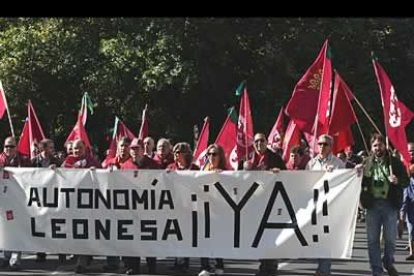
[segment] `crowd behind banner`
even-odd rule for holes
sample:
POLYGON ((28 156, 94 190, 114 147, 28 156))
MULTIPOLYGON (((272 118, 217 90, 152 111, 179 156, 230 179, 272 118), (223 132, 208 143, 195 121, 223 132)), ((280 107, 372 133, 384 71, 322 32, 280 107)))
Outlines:
MULTIPOLYGON (((314 157, 309 156, 309 146, 303 142, 292 147, 287 162, 282 159, 283 152, 268 146, 268 142, 264 133, 256 133, 253 138, 253 153, 238 163, 238 170, 266 170, 276 174, 283 170, 310 170, 331 172, 343 168, 354 168, 362 179, 361 201, 358 216, 359 221, 366 223, 370 264, 374 276, 381 275, 384 267, 390 275, 398 275, 394 262, 395 241, 398 233, 403 227, 403 222, 407 221, 410 237, 410 254, 406 259, 413 260, 413 240, 414 188, 413 177, 408 180, 406 171, 400 159, 392 155, 385 147, 385 140, 379 133, 371 137, 371 153, 354 154, 351 147, 335 156, 332 152, 333 138, 328 135, 321 135, 317 140, 318 154, 314 157), (384 258, 381 258, 380 237, 382 224, 385 243, 384 258)), ((196 170, 213 171, 219 174, 228 168, 226 157, 222 147, 216 144, 209 145, 206 150, 206 162, 201 168, 193 163, 193 155, 190 145, 185 142, 179 142, 172 146, 169 140, 164 138, 159 139, 154 152, 154 141, 150 136, 143 139, 123 137, 117 140, 116 156, 98 161, 93 152, 88 151, 83 140, 78 139, 65 145, 66 153, 55 154, 53 140, 43 139, 39 144, 39 153, 32 159, 18 152, 16 139, 10 136, 4 140, 3 151, 0 156, 0 167, 40 167, 54 169, 58 167, 79 169, 80 168, 118 170, 163 169, 167 171, 180 170, 196 170)), ((140 258, 128 256, 119 257, 109 256, 104 271, 118 271, 122 259, 125 269, 127 276, 141 273, 140 258)), ((208 258, 201 258, 200 276, 206 276, 213 272, 218 275, 223 274, 226 261, 217 255, 215 269, 213 269, 208 258)), ((21 252, 4 251, 3 269, 21 270, 21 252)), ((258 275, 272 276, 277 274, 279 260, 266 258, 260 260, 258 275)), ((173 265, 174 273, 187 274, 190 268, 190 257, 176 257, 173 265)), ((94 257, 84 255, 72 256, 76 264, 76 273, 85 273, 94 257)), ((327 257, 316 260, 318 264, 315 276, 331 275, 331 260, 327 257)), ((148 271, 151 275, 156 273, 157 264, 155 256, 147 256, 148 271)), ((38 252, 36 262, 47 261, 45 252, 38 252)), ((414 145, 409 142, 408 147, 412 163, 414 160, 414 145)), ((59 254, 59 262, 64 263, 68 261, 64 254, 59 254)), ((410 166, 410 173, 414 176, 414 166, 410 166)))

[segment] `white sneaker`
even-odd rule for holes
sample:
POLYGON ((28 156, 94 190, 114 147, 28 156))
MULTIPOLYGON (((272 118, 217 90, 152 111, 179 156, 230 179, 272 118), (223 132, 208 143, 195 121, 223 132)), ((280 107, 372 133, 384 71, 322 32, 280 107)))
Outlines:
POLYGON ((224 274, 224 270, 219 268, 218 268, 216 269, 215 270, 215 275, 223 275, 224 274))
POLYGON ((207 270, 203 270, 197 275, 200 276, 210 276, 210 274, 207 270))

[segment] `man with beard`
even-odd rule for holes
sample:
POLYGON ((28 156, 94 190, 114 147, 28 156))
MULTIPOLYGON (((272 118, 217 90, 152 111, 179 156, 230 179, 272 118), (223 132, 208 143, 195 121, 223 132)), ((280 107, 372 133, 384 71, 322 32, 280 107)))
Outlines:
POLYGON ((362 203, 366 209, 366 226, 368 242, 368 249, 370 264, 374 276, 380 276, 382 272, 383 265, 390 276, 398 276, 399 274, 394 265, 394 253, 396 244, 397 232, 397 222, 399 218, 399 213, 402 203, 402 197, 403 189, 408 183, 407 175, 404 167, 400 160, 391 156, 385 146, 385 138, 381 135, 376 133, 371 136, 371 154, 365 161, 365 165, 363 169, 363 177, 362 184, 363 190, 371 195, 371 200, 363 202, 362 203), (381 227, 383 230, 383 235, 385 243, 384 252, 384 257, 381 264, 381 252, 380 239, 381 227))

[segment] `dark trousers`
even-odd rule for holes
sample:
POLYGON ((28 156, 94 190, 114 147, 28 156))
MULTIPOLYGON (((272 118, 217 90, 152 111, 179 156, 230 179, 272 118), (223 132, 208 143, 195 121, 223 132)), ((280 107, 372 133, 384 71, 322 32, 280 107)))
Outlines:
MULTIPOLYGON (((126 268, 129 269, 139 270, 140 268, 140 262, 141 258, 139 257, 122 257, 122 260, 126 268)), ((154 257, 146 257, 147 264, 149 268, 155 268, 156 266, 156 258, 154 257)))
MULTIPOLYGON (((209 262, 209 258, 200 258, 201 266, 201 270, 205 270, 210 271, 211 268, 209 262)), ((216 258, 216 264, 215 268, 220 269, 224 269, 224 263, 222 258, 216 258)))
POLYGON ((260 259, 260 261, 259 272, 268 274, 272 274, 277 272, 278 268, 278 260, 276 259, 260 259))

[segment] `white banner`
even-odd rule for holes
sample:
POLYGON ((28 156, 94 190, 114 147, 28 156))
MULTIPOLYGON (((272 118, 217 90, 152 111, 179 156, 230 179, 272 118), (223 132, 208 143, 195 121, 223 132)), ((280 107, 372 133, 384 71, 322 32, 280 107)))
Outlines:
POLYGON ((57 169, 7 168, 0 175, 0 249, 41 252, 123 256, 192 257, 217 257, 247 259, 272 258, 351 258, 361 180, 354 170, 338 170, 333 172, 301 171, 285 171, 278 173, 258 171, 227 171, 219 173, 194 171, 168 172, 162 170, 114 171, 79 169, 57 169))

